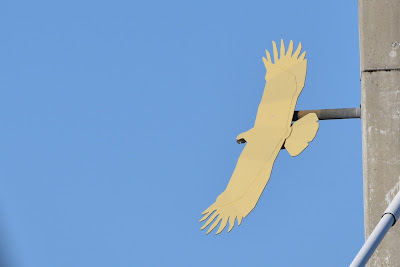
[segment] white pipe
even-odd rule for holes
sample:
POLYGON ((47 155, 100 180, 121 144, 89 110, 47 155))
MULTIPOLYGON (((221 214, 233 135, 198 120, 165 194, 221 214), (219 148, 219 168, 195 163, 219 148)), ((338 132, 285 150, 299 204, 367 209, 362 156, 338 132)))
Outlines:
POLYGON ((393 226, 400 217, 400 191, 399 191, 382 216, 381 220, 379 222, 365 243, 349 267, 363 267, 367 263, 371 256, 382 240, 392 225, 393 226))

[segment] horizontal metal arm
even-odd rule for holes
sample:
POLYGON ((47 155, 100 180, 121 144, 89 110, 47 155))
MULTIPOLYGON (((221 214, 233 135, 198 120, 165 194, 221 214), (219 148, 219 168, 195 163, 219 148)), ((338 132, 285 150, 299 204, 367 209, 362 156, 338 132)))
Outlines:
POLYGON ((361 116, 361 109, 362 108, 359 107, 355 108, 351 108, 333 109, 311 110, 295 111, 293 117, 292 121, 296 121, 308 114, 311 113, 315 113, 318 117, 319 120, 326 120, 341 119, 345 119, 360 118, 361 116))
MULTIPOLYGON (((294 113, 292 121, 296 121, 300 119, 310 113, 315 113, 317 116, 319 120, 323 120, 344 119, 361 118, 361 109, 362 108, 358 107, 356 108, 352 108, 332 109, 312 110, 294 111, 294 113)), ((242 143, 246 143, 246 140, 242 139, 238 140, 237 139, 237 143, 242 144, 242 143)), ((282 149, 285 149, 283 144, 282 149)))

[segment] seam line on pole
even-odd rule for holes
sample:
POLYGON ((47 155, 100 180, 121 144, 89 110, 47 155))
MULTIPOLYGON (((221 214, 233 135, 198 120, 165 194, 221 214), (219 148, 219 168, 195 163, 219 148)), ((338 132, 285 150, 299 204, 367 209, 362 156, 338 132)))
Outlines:
POLYGON ((367 72, 376 72, 383 71, 387 72, 394 71, 400 71, 400 68, 391 68, 389 69, 367 69, 362 71, 362 73, 367 72))

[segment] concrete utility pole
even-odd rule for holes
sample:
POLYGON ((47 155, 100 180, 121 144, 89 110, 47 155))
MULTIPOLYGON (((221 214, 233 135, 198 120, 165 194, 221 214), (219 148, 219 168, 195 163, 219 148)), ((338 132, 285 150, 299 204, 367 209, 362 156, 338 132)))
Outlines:
MULTIPOLYGON (((359 16, 361 83, 362 130, 364 191, 365 238, 369 236, 379 221, 381 216, 400 188, 400 0, 358 0, 359 16)), ((369 261, 368 266, 400 266, 400 227, 398 222, 388 233, 369 261)))

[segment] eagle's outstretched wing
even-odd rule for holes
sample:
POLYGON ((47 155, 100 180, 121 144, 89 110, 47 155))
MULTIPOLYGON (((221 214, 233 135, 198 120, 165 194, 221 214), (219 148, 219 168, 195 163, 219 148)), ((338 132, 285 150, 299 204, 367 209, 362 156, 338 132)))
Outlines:
POLYGON ((256 204, 269 179, 274 162, 285 140, 291 134, 291 121, 298 96, 304 85, 306 70, 305 52, 298 58, 301 48, 301 44, 292 56, 294 42, 290 42, 287 54, 282 40, 281 47, 281 55, 279 59, 276 45, 273 41, 274 59, 274 64, 267 50, 267 59, 263 58, 267 70, 265 90, 259 107, 254 128, 238 136, 236 140, 243 140, 247 143, 240 156, 230 181, 226 189, 209 208, 202 213, 204 217, 199 222, 208 219, 201 229, 205 228, 213 222, 206 234, 210 232, 221 222, 220 226, 216 234, 220 233, 227 225, 228 219, 230 224, 229 231, 233 228, 236 217, 240 226, 242 218, 247 216, 256 204))
POLYGON ((213 230, 220 221, 222 221, 217 234, 221 232, 225 227, 229 218, 230 225, 229 232, 234 225, 236 217, 240 226, 242 218, 247 216, 255 206, 263 190, 269 179, 273 164, 280 150, 285 139, 282 136, 281 140, 276 139, 274 143, 262 142, 251 142, 254 140, 248 140, 247 143, 240 156, 236 167, 229 183, 226 189, 209 208, 202 213, 204 216, 200 221, 204 220, 211 216, 201 229, 206 228, 218 215, 218 217, 207 232, 207 234, 213 230))

